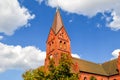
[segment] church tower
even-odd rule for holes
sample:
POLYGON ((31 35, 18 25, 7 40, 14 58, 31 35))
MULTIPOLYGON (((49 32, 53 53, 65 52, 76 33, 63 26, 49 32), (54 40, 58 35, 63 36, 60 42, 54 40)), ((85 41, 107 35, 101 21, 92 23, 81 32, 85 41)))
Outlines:
POLYGON ((46 71, 47 70, 51 57, 54 61, 56 66, 57 65, 59 64, 60 57, 61 59, 61 54, 63 53, 68 54, 71 58, 71 52, 70 39, 64 27, 64 24, 63 24, 61 16, 59 11, 57 8, 56 12, 52 26, 49 33, 48 38, 46 42, 46 52, 45 67, 46 71))

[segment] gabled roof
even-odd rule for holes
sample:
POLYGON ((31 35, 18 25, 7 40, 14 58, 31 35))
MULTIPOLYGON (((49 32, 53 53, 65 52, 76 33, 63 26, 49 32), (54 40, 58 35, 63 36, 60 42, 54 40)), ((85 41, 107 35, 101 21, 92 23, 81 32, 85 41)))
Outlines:
POLYGON ((56 11, 56 12, 53 23, 52 28, 55 33, 56 34, 57 34, 59 30, 63 27, 63 24, 62 19, 58 8, 56 11))
POLYGON ((113 75, 118 74, 117 65, 117 59, 113 59, 115 60, 111 60, 102 64, 102 66, 106 72, 109 76, 113 75))
POLYGON ((81 72, 83 72, 95 74, 106 76, 110 76, 113 75, 118 74, 117 69, 116 71, 117 67, 117 63, 116 65, 117 61, 116 59, 114 60, 112 60, 108 62, 106 62, 102 64, 98 64, 84 60, 75 58, 72 58, 73 62, 76 63, 77 61, 78 65, 78 66, 81 72))

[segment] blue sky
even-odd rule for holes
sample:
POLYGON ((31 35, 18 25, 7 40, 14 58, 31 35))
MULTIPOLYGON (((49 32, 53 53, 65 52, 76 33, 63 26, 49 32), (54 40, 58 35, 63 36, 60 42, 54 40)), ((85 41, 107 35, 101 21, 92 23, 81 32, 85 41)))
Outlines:
POLYGON ((0 3, 1 7, 0 8, 0 58, 0 79, 3 80, 23 80, 22 77, 22 73, 24 73, 24 71, 29 69, 39 67, 37 66, 43 65, 45 56, 46 44, 46 39, 47 39, 50 28, 52 25, 54 17, 56 11, 56 7, 59 7, 62 19, 67 32, 71 40, 71 45, 73 56, 82 58, 83 59, 98 63, 102 63, 117 57, 120 50, 120 9, 120 1, 106 0, 107 1, 101 0, 102 1, 94 0, 91 1, 87 0, 75 0, 77 1, 71 0, 18 0, 5 0, 1 0, 0 3), (112 4, 114 3, 115 5, 112 4))

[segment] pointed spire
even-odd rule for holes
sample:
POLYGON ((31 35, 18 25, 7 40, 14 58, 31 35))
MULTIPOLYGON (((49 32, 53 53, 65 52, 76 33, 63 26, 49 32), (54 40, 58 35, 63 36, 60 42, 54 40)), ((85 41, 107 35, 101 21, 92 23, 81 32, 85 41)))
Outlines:
POLYGON ((57 7, 55 17, 54 16, 54 21, 52 27, 52 28, 55 33, 56 35, 61 28, 62 28, 63 24, 61 16, 59 11, 59 7, 58 9, 57 7))

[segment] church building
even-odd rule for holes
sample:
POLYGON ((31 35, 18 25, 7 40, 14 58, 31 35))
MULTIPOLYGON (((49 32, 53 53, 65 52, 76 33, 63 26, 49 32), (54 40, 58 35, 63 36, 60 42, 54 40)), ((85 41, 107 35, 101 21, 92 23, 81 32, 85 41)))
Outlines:
POLYGON ((47 70, 49 63, 50 58, 53 58, 56 66, 57 65, 59 64, 60 57, 61 59, 61 54, 64 53, 69 54, 67 55, 71 57, 74 64, 74 66, 73 66, 75 71, 79 72, 80 76, 79 74, 79 80, 90 80, 91 76, 92 77, 96 78, 96 80, 120 80, 120 52, 118 58, 113 60, 111 60, 107 62, 100 64, 95 63, 88 61, 72 57, 71 54, 71 48, 69 35, 67 33, 65 29, 65 27, 62 20, 59 10, 57 10, 55 15, 53 23, 49 33, 48 36, 46 43, 46 54, 45 65, 45 69, 47 70))

